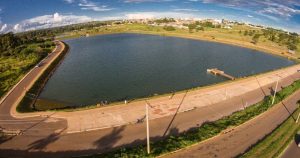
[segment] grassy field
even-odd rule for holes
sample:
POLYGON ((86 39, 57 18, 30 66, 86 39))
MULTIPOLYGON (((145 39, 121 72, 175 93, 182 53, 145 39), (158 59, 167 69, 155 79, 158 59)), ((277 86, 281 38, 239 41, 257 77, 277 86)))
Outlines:
MULTIPOLYGON (((44 85, 47 81, 50 76, 51 76, 51 72, 54 70, 61 61, 65 55, 68 51, 69 48, 67 44, 65 44, 65 48, 61 54, 55 59, 43 73, 33 85, 27 92, 17 107, 16 111, 17 110, 19 112, 32 112, 38 110, 43 110, 45 109, 40 109, 40 107, 32 107, 33 103, 34 103, 35 99, 33 96, 33 95, 37 96, 44 85)), ((62 106, 60 105, 56 105, 52 104, 51 107, 54 108, 59 108, 62 106)), ((45 108, 49 108, 47 107, 42 107, 45 108)))
MULTIPOLYGON (((247 121, 264 112, 271 108, 274 104, 271 105, 272 97, 268 96, 263 101, 252 106, 246 108, 245 110, 236 112, 229 116, 223 118, 214 122, 209 122, 205 123, 200 127, 193 130, 181 134, 177 136, 171 136, 163 140, 151 143, 152 149, 151 153, 148 155, 146 151, 146 146, 142 145, 132 148, 123 148, 104 154, 100 155, 88 156, 88 158, 107 157, 107 158, 116 157, 125 157, 123 158, 132 157, 154 157, 174 151, 183 148, 187 147, 191 145, 202 141, 208 139, 217 135, 221 132, 225 130, 242 124, 247 121)), ((300 81, 296 81, 291 85, 285 88, 277 94, 277 96, 275 100, 275 104, 284 99, 300 88, 300 81)))
POLYGON ((13 87, 29 70, 37 64, 40 60, 54 49, 54 45, 49 45, 48 47, 44 47, 43 44, 45 43, 38 43, 40 44, 35 44, 23 45, 18 48, 16 48, 21 50, 20 55, 16 56, 0 56, 0 97, 1 97, 13 87), (28 50, 25 53, 24 50, 28 50))
POLYGON ((252 44, 252 36, 247 35, 245 36, 243 32, 251 30, 255 30, 255 32, 260 34, 262 33, 261 29, 254 28, 244 25, 235 25, 232 29, 214 28, 205 28, 204 31, 198 30, 200 31, 193 31, 192 33, 187 29, 178 29, 177 27, 175 31, 167 31, 162 28, 164 27, 156 26, 152 26, 144 24, 124 24, 122 25, 118 25, 106 26, 90 29, 85 29, 78 31, 68 32, 64 33, 64 37, 60 39, 76 38, 82 36, 86 36, 87 34, 92 35, 96 35, 127 32, 130 33, 141 33, 162 35, 173 36, 188 38, 218 42, 236 45, 254 49, 262 51, 292 58, 293 57, 300 57, 300 43, 298 46, 299 49, 297 50, 295 55, 291 55, 285 52, 289 51, 286 46, 280 45, 267 39, 263 36, 260 37, 257 44, 252 44))
POLYGON ((241 158, 254 158, 252 157, 261 158, 271 158, 278 157, 284 150, 294 138, 296 134, 299 131, 300 127, 299 121, 296 125, 294 118, 295 119, 296 119, 300 111, 299 107, 298 110, 295 111, 292 116, 291 116, 273 132, 248 151, 248 152, 241 156, 241 158))

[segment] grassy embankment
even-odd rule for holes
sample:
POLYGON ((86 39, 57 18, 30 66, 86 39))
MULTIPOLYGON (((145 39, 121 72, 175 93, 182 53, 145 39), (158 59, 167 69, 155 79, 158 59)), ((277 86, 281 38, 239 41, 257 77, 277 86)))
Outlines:
POLYGON ((291 85, 278 92, 275 100, 275 104, 271 105, 272 97, 268 96, 261 102, 249 107, 244 110, 236 112, 229 116, 223 118, 214 122, 210 122, 204 123, 201 127, 188 131, 177 136, 169 136, 168 138, 155 142, 151 143, 152 150, 149 156, 146 151, 146 146, 142 145, 132 148, 124 148, 118 149, 114 151, 100 155, 88 156, 91 157, 150 157, 154 157, 174 151, 183 148, 187 147, 191 145, 213 137, 220 133, 224 130, 240 125, 254 117, 266 111, 274 105, 278 103, 287 97, 300 88, 300 79, 291 85))
MULTIPOLYGON (((33 85, 26 93, 25 95, 17 107, 16 111, 17 110, 19 112, 32 112, 36 110, 35 107, 32 107, 36 98, 35 98, 40 92, 44 85, 52 74, 51 72, 53 72, 57 66, 62 60, 62 59, 68 51, 69 48, 67 44, 65 44, 65 48, 61 54, 55 59, 43 73, 33 85)), ((60 108, 61 105, 56 105, 58 106, 57 108, 60 108)), ((56 108, 52 106, 56 106, 51 104, 52 108, 56 108)))
POLYGON ((295 119, 297 118, 300 111, 300 109, 298 109, 282 124, 277 128, 269 135, 267 136, 257 144, 251 148, 248 152, 241 156, 241 158, 250 158, 254 157, 259 158, 271 158, 278 157, 284 150, 289 144, 292 141, 294 141, 295 136, 299 130, 300 126, 299 122, 295 124, 295 119))
POLYGON ((258 50, 283 56, 288 57, 300 57, 300 44, 298 44, 298 48, 295 55, 290 55, 285 52, 289 51, 285 45, 281 45, 275 42, 269 40, 263 36, 261 36, 256 44, 252 44, 252 36, 246 35, 245 36, 243 32, 251 30, 255 30, 257 34, 263 34, 262 30, 257 28, 252 28, 248 26, 244 25, 235 25, 232 29, 214 28, 205 28, 204 31, 195 31, 191 32, 187 29, 180 29, 176 28, 176 30, 172 31, 167 31, 162 28, 164 27, 155 26, 151 26, 143 24, 125 24, 121 25, 105 26, 91 29, 85 29, 78 31, 68 32, 64 33, 64 37, 62 39, 76 38, 87 34, 92 35, 96 35, 117 33, 121 33, 125 32, 130 33, 136 33, 155 34, 160 35, 173 36, 203 40, 218 42, 240 46, 258 50))
POLYGON ((54 49, 54 45, 52 41, 47 41, 45 42, 33 44, 25 44, 18 47, 10 51, 15 52, 13 53, 18 55, 6 55, 0 56, 0 97, 1 97, 11 89, 23 76, 49 53, 54 49))

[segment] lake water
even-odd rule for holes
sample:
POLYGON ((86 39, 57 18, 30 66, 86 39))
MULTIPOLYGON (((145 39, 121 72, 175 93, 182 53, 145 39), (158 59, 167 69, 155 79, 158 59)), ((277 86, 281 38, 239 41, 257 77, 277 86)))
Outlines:
POLYGON ((40 98, 55 101, 67 103, 71 105, 86 105, 95 104, 105 100, 110 102, 128 99, 150 96, 156 94, 162 94, 216 83, 228 80, 219 76, 214 76, 206 72, 207 68, 218 68, 235 77, 243 77, 276 69, 295 64, 292 61, 279 57, 253 50, 224 44, 195 40, 180 38, 151 35, 133 34, 113 34, 68 40, 64 41, 70 46, 70 50, 62 63, 48 82, 40 95, 40 98))

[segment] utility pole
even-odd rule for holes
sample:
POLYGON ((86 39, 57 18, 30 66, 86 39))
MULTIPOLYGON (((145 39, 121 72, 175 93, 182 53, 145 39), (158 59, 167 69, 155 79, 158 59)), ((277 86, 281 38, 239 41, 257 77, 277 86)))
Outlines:
POLYGON ((147 153, 150 154, 150 145, 149 130, 149 115, 148 104, 146 104, 146 123, 147 137, 147 153))
POLYGON ((296 121, 296 123, 298 123, 300 115, 300 111, 299 113, 296 121))
MULTIPOLYGON (((299 113, 295 123, 297 124, 299 120, 300 116, 300 111, 299 113)), ((296 109, 299 109, 300 108, 299 105, 299 101, 296 103, 298 104, 298 108, 296 109)))
POLYGON ((276 94, 279 80, 277 80, 275 90, 273 97, 272 104, 274 104, 276 94))

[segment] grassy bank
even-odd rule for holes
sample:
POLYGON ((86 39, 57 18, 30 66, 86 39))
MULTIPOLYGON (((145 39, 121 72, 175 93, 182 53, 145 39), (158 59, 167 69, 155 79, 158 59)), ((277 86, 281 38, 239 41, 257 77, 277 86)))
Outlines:
POLYGON ((117 33, 138 33, 153 34, 167 36, 172 36, 202 40, 209 41, 224 43, 234 45, 245 47, 262 51, 278 55, 292 58, 295 57, 300 57, 299 49, 294 56, 285 52, 289 51, 286 46, 278 44, 278 43, 271 41, 265 37, 261 36, 256 44, 253 44, 252 36, 247 36, 240 32, 242 32, 255 30, 257 34, 263 34, 262 29, 255 29, 245 25, 235 25, 232 29, 216 28, 206 28, 202 31, 195 31, 191 32, 187 29, 181 29, 177 28, 172 31, 168 31, 163 28, 165 27, 157 26, 152 26, 144 24, 126 24, 122 25, 118 25, 106 26, 96 28, 84 29, 76 31, 69 32, 65 32, 64 35, 61 39, 65 39, 76 38, 84 36, 88 33, 90 36, 97 35, 117 33))
POLYGON ((265 137, 265 138, 243 155, 242 154, 241 158, 250 158, 254 157, 259 158, 269 158, 278 157, 294 138, 296 134, 299 130, 300 128, 300 124, 298 123, 296 124, 294 119, 296 119, 300 111, 300 109, 299 109, 294 112, 292 116, 291 116, 282 124, 269 135, 265 137))
MULTIPOLYGON (((56 67, 61 61, 64 57, 67 52, 68 52, 69 48, 67 44, 65 44, 65 48, 61 54, 55 59, 43 73, 33 85, 26 93, 25 95, 17 107, 16 111, 17 110, 19 112, 32 112, 40 109, 38 109, 37 108, 39 107, 34 107, 33 105, 36 99, 36 96, 38 96, 41 90, 49 78, 56 67)), ((58 106, 57 108, 59 108, 58 106)), ((52 106, 53 108, 53 105, 52 106)))
POLYGON ((278 93, 275 102, 275 104, 271 105, 272 97, 268 96, 263 101, 252 106, 246 108, 245 110, 236 112, 229 116, 223 118, 214 122, 206 122, 200 127, 187 132, 181 134, 177 136, 171 136, 165 139, 155 142, 151 144, 152 148, 151 154, 148 155, 146 151, 146 146, 142 145, 132 148, 123 148, 107 153, 99 155, 89 156, 90 157, 150 157, 154 157, 174 151, 183 148, 210 138, 217 135, 222 131, 229 128, 240 125, 245 122, 258 115, 266 111, 274 105, 280 101, 284 99, 300 88, 300 79, 278 93))
POLYGON ((55 44, 50 41, 45 41, 47 42, 43 42, 34 44, 25 44, 17 47, 11 50, 13 53, 14 51, 13 55, 4 55, 0 56, 0 97, 1 97, 9 91, 22 77, 49 53, 54 49, 54 45, 55 44))

